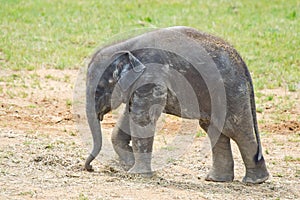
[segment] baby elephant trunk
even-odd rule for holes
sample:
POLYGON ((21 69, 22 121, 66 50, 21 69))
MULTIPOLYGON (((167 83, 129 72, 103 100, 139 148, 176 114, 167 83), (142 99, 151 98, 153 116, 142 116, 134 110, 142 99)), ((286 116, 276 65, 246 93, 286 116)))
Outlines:
POLYGON ((100 121, 97 116, 96 113, 95 108, 95 104, 94 95, 89 94, 89 91, 87 91, 86 106, 86 113, 88 121, 89 126, 92 134, 93 140, 93 147, 92 151, 86 160, 85 165, 85 169, 88 171, 92 171, 92 165, 90 164, 96 157, 99 153, 101 149, 102 145, 102 134, 101 130, 100 121))

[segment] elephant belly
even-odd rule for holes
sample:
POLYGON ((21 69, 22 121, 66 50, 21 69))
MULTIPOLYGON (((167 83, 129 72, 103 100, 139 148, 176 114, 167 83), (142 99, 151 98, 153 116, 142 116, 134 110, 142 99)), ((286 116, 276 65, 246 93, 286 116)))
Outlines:
MULTIPOLYGON (((170 92, 168 92, 167 99, 164 111, 164 113, 169 114, 183 118, 190 119, 206 119, 210 117, 210 105, 204 105, 203 101, 205 99, 203 98, 195 97, 197 98, 193 100, 195 101, 188 101, 190 97, 187 96, 185 100, 179 101, 177 97, 172 95, 170 92)), ((210 101, 205 103, 210 104, 210 101)))

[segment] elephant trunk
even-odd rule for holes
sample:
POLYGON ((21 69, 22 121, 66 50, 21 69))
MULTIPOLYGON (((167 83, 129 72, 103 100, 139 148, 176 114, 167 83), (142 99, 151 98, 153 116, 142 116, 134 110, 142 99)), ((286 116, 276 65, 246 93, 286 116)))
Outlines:
POLYGON ((101 149, 102 145, 102 134, 101 130, 100 121, 97 116, 95 108, 95 92, 92 85, 92 87, 87 86, 86 101, 86 113, 89 126, 92 134, 93 140, 93 147, 92 151, 86 160, 85 165, 85 169, 88 171, 92 171, 92 165, 90 164, 96 157, 99 153, 101 149))

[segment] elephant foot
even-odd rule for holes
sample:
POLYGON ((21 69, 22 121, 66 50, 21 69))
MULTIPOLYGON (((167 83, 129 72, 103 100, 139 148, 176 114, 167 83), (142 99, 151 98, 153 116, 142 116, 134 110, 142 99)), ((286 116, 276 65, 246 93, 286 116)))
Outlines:
POLYGON ((259 184, 264 182, 269 178, 269 174, 267 170, 262 168, 255 168, 253 169, 248 169, 246 170, 246 174, 242 181, 244 183, 255 184, 259 184))
POLYGON ((119 161, 122 166, 125 170, 128 170, 132 168, 135 162, 135 160, 133 155, 131 152, 128 157, 124 157, 120 158, 122 157, 118 158, 120 159, 119 161))
POLYGON ((213 169, 212 168, 208 174, 205 179, 206 181, 223 182, 232 182, 234 178, 234 174, 233 170, 228 172, 229 171, 225 172, 222 172, 222 170, 213 169))
POLYGON ((120 165, 126 170, 128 170, 134 165, 135 161, 134 155, 133 154, 132 149, 129 145, 125 144, 117 144, 115 141, 114 144, 114 149, 117 154, 118 154, 119 160, 120 165))
POLYGON ((243 183, 250 184, 259 184, 264 182, 269 178, 269 174, 266 174, 260 177, 254 176, 250 177, 252 176, 245 176, 242 181, 243 183))
POLYGON ((207 181, 224 182, 232 182, 234 178, 233 163, 231 165, 227 165, 226 169, 225 166, 223 165, 222 164, 222 168, 213 166, 210 170, 205 179, 207 181))
POLYGON ((142 176, 143 177, 149 178, 153 177, 154 174, 152 170, 151 169, 151 168, 144 166, 138 166, 134 165, 128 172, 128 173, 133 174, 137 174, 142 176))
POLYGON ((151 168, 151 153, 144 153, 146 154, 140 153, 135 153, 134 155, 135 159, 135 163, 132 168, 128 171, 128 173, 133 174, 139 174, 144 177, 151 177, 153 176, 153 172, 151 168))
POLYGON ((254 168, 248 168, 246 166, 246 174, 242 181, 245 183, 254 184, 259 184, 265 182, 269 177, 269 173, 267 170, 264 159, 263 159, 259 161, 254 168))

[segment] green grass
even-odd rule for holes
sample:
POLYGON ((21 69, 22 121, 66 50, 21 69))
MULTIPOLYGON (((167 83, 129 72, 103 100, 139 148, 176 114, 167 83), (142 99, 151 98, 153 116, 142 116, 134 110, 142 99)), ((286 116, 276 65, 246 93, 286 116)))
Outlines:
POLYGON ((88 200, 88 196, 87 198, 83 193, 80 193, 78 199, 79 200, 88 200))
POLYGON ((241 2, 233 2, 229 0, 202 1, 182 0, 156 1, 144 0, 137 1, 97 0, 86 1, 80 0, 0 0, 0 63, 1 69, 24 70, 33 70, 43 68, 68 69, 77 69, 84 64, 84 59, 92 54, 98 46, 108 41, 116 34, 139 28, 152 27, 164 27, 178 25, 191 26, 224 38, 235 46, 247 63, 254 79, 255 89, 274 88, 285 86, 291 91, 295 91, 300 81, 300 25, 300 2, 296 0, 275 0, 271 2, 266 0, 259 1, 245 0, 241 2))
POLYGON ((284 159, 284 161, 289 162, 299 162, 300 161, 300 157, 299 157, 285 156, 284 159))
POLYGON ((69 109, 72 105, 72 100, 68 99, 66 101, 66 105, 69 109))
POLYGON ((175 147, 176 146, 164 146, 166 147, 162 147, 161 149, 169 151, 173 151, 179 148, 175 147))
POLYGON ((199 130, 196 134, 197 139, 198 138, 201 137, 205 137, 206 135, 206 134, 203 130, 199 130))

